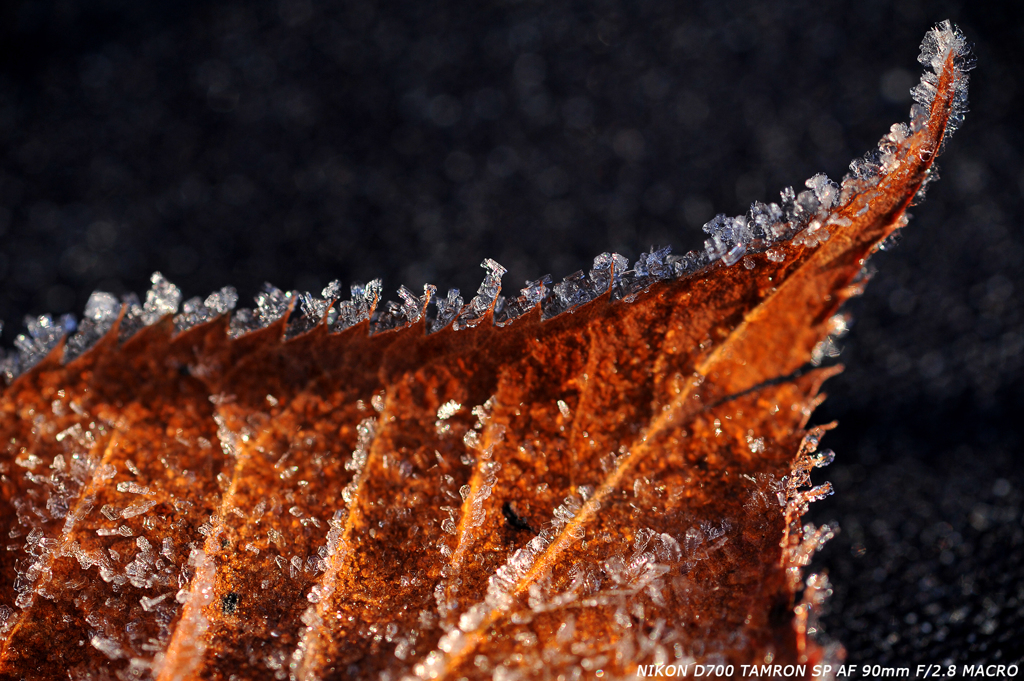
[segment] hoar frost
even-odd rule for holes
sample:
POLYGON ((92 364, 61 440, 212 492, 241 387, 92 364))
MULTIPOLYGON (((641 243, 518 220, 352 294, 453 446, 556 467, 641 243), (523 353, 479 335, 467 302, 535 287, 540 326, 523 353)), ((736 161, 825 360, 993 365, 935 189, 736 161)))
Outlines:
MULTIPOLYGON (((484 281, 468 305, 456 288, 443 297, 428 283, 421 295, 402 285, 397 300, 381 304, 381 281, 352 285, 346 301, 339 281, 332 282, 319 294, 285 291, 267 284, 257 296, 255 308, 235 312, 229 322, 233 338, 280 323, 289 338, 322 325, 335 334, 363 322, 370 334, 386 333, 423 323, 425 333, 467 329, 482 323, 492 311, 494 325, 505 326, 532 312, 544 320, 570 313, 596 298, 630 301, 657 283, 685 276, 712 264, 756 266, 749 254, 762 252, 772 262, 782 261, 786 239, 813 249, 830 238, 830 229, 851 224, 830 211, 867 182, 898 168, 897 150, 920 125, 935 95, 939 70, 949 57, 965 59, 964 38, 946 22, 927 35, 920 59, 930 70, 915 89, 911 125, 894 125, 873 153, 853 163, 841 187, 820 173, 805 181, 806 190, 784 189, 778 202, 752 204, 748 213, 734 218, 720 214, 706 224, 704 249, 676 257, 667 246, 640 255, 632 267, 621 254, 602 253, 587 272, 579 270, 555 284, 549 275, 526 284, 517 298, 501 297, 502 265, 486 260, 484 281)), ((615 658, 629 659, 638 652, 660 663, 685 657, 679 644, 662 646, 672 625, 650 616, 662 604, 663 578, 673 567, 712 564, 736 542, 729 519, 694 520, 679 536, 639 526, 622 546, 597 559, 570 564, 558 585, 540 570, 542 557, 550 548, 604 541, 580 515, 598 509, 593 485, 581 484, 555 508, 539 533, 502 557, 504 563, 490 575, 483 602, 463 609, 447 626, 436 649, 411 666, 417 675, 429 679, 445 671, 445 655, 457 655, 496 612, 515 624, 529 624, 536 614, 564 609, 568 613, 552 637, 560 644, 574 647, 578 608, 610 604, 609 619, 619 631, 636 630, 635 621, 650 623, 649 631, 622 641, 610 656, 588 651, 569 677, 578 679, 615 658)), ((86 480, 111 481, 118 473, 112 464, 82 463, 95 439, 78 423, 54 436, 70 450, 54 456, 51 474, 37 455, 18 456, 13 462, 28 479, 60 489, 48 498, 45 509, 17 499, 18 519, 47 517, 64 523, 65 534, 92 511, 112 524, 88 536, 116 537, 118 549, 89 550, 75 542, 64 546, 24 520, 27 560, 15 586, 16 606, 25 607, 48 578, 43 567, 55 556, 73 557, 84 570, 96 567, 101 581, 147 590, 137 601, 143 611, 165 614, 183 604, 179 626, 202 641, 207 628, 206 607, 214 602, 219 518, 212 516, 197 529, 209 545, 205 550, 187 546, 191 584, 181 589, 174 568, 175 547, 170 539, 143 536, 158 515, 152 489, 130 480, 116 483, 117 505, 71 505, 86 480)), ((56 320, 46 315, 26 321, 27 333, 17 337, 17 354, 0 359, 8 380, 37 363, 67 338, 65 361, 85 353, 121 319, 120 338, 170 317, 179 333, 233 312, 239 296, 231 287, 181 303, 181 291, 157 272, 144 299, 94 291, 79 325, 69 315, 56 320)), ((458 506, 443 506, 442 532, 453 535, 483 526, 491 496, 498 494, 502 464, 491 459, 493 443, 501 441, 504 426, 490 422, 491 400, 471 410, 479 421, 463 438, 471 464, 479 467, 475 485, 442 487, 458 506)), ((816 452, 810 438, 788 477, 757 482, 755 494, 798 518, 810 502, 832 493, 828 484, 810 488, 809 469, 831 462, 832 451, 816 452)), ((330 522, 325 545, 314 555, 282 555, 288 537, 272 527, 266 532, 273 565, 291 578, 325 572, 341 549, 346 511, 337 510, 330 522)), ((356 501, 378 429, 387 426, 383 391, 371 401, 380 418, 366 418, 357 426, 357 445, 343 465, 353 476, 341 496, 347 505, 356 501)), ((299 662, 311 633, 332 613, 316 605, 330 601, 336 572, 304 593, 310 605, 301 619, 308 628, 292 659, 299 662)), ((795 576, 834 531, 832 527, 803 526, 800 540, 785 549, 795 576)), ((404 661, 416 653, 416 631, 385 624, 380 635, 395 646, 394 657, 404 661)), ((125 658, 126 649, 118 639, 98 630, 82 640, 111 659, 125 658)), ((435 427, 439 437, 461 422, 462 403, 451 399, 437 407, 435 427)), ((847 326, 838 316, 829 322, 829 335, 812 354, 814 364, 839 352, 834 342, 847 326)), ((218 435, 225 454, 235 457, 249 434, 232 434, 221 417, 218 435)), ((954 128, 964 107, 966 76, 957 74, 954 128)), ((519 678, 512 660, 487 669, 497 679, 519 678)), ((749 430, 744 442, 752 455, 765 452, 766 441, 749 430)), ((585 410, 558 398, 553 405, 564 420, 585 410)), ((651 494, 652 480, 638 478, 633 485, 633 501, 651 494)), ((526 631, 513 637, 523 650, 539 646, 537 634, 526 631)), ((322 526, 296 504, 287 513, 303 525, 322 526)), ((81 408, 54 398, 50 407, 58 417, 81 408)), ((284 674, 288 660, 275 651, 272 667, 284 674)), ((441 611, 423 611, 420 621, 426 629, 441 611)), ((260 548, 251 541, 236 548, 259 556, 260 548)), ((814 574, 805 581, 808 588, 828 586, 814 574)), ((267 511, 265 498, 252 511, 257 520, 267 511)), ((7 605, 0 605, 0 627, 11 614, 7 605)), ((144 669, 148 662, 132 659, 133 669, 144 669)), ((141 473, 131 461, 124 462, 133 476, 141 473)), ((276 407, 279 400, 268 394, 265 401, 276 407)))
MULTIPOLYGON (((927 33, 917 60, 927 68, 912 92, 911 124, 894 124, 875 149, 852 163, 840 186, 821 173, 809 178, 799 194, 791 187, 782 190, 779 202, 754 202, 746 214, 734 217, 718 214, 702 227, 707 236, 702 249, 676 257, 667 246, 641 255, 630 270, 626 257, 612 253, 599 254, 589 272, 578 271, 553 284, 549 275, 528 283, 516 298, 508 299, 500 295, 504 267, 489 258, 481 264, 487 272, 477 294, 467 305, 457 288, 440 298, 435 287, 426 283, 422 297, 403 286, 398 290, 400 302, 390 302, 378 310, 382 287, 380 280, 350 286, 350 300, 342 300, 342 285, 336 280, 324 288, 319 298, 308 292, 285 292, 267 283, 256 297, 256 308, 236 310, 230 321, 229 335, 235 338, 290 316, 289 338, 324 322, 335 333, 369 320, 373 334, 398 329, 426 320, 427 334, 451 327, 456 330, 477 326, 491 309, 495 325, 505 326, 540 305, 543 319, 559 316, 610 291, 610 300, 631 300, 657 282, 686 276, 712 264, 756 266, 746 255, 763 252, 770 261, 781 262, 784 257, 776 246, 789 239, 812 248, 829 239, 831 226, 846 226, 830 210, 896 168, 895 149, 926 123, 944 64, 950 57, 955 61, 952 108, 942 143, 961 125, 967 104, 968 71, 974 66, 964 35, 946 20, 927 33)), ((131 293, 118 300, 113 294, 97 291, 90 296, 80 325, 70 314, 55 320, 48 315, 25 319, 27 333, 17 336, 14 354, 0 354, 0 371, 8 383, 41 360, 68 336, 64 360, 76 358, 95 344, 121 316, 120 339, 179 310, 181 290, 156 271, 143 303, 131 293)), ((234 311, 238 297, 233 287, 225 287, 204 298, 189 298, 173 321, 180 332, 234 311)), ((832 356, 833 350, 823 346, 820 356, 832 356)))

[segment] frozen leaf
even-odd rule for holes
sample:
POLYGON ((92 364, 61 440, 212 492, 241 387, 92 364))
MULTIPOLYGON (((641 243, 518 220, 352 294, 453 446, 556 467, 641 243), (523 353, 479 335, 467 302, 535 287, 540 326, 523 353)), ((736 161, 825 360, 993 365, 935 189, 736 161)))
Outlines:
POLYGON ((0 531, 9 541, 0 568, 0 674, 14 678, 113 675, 136 678, 382 678, 465 679, 634 674, 638 664, 681 662, 812 664, 828 654, 807 635, 828 582, 801 572, 835 528, 801 524, 808 504, 831 493, 828 483, 811 487, 810 471, 834 456, 817 450, 824 428, 806 429, 823 381, 837 370, 814 366, 833 356, 845 323, 836 311, 857 289, 864 260, 905 221, 904 210, 929 178, 930 164, 964 109, 966 56, 962 35, 943 23, 926 38, 921 60, 930 69, 916 91, 911 126, 895 126, 839 186, 820 175, 741 216, 712 219, 703 248, 679 257, 655 248, 632 264, 617 254, 598 255, 590 272, 529 283, 514 300, 500 297, 501 266, 488 259, 483 284, 467 306, 456 290, 439 299, 432 286, 380 306, 381 284, 353 285, 349 301, 334 282, 318 297, 265 287, 252 309, 226 316, 237 299, 232 290, 188 301, 177 318, 180 291, 157 274, 144 303, 95 293, 65 363, 62 339, 74 330, 70 320, 34 319, 3 370, 14 380, 2 390, 0 531))

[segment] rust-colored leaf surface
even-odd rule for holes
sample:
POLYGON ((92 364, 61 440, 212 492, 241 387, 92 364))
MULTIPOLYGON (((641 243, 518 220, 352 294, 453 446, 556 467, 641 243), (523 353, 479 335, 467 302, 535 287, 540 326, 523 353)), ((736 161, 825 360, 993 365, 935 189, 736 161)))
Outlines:
POLYGON ((831 529, 800 525, 807 503, 830 492, 827 484, 811 489, 809 471, 831 457, 815 451, 823 429, 806 429, 822 383, 835 369, 817 368, 843 324, 836 311, 857 289, 865 258, 905 220, 903 212, 928 179, 931 163, 963 109, 966 86, 964 39, 946 23, 927 35, 920 60, 927 66, 910 125, 894 126, 874 155, 856 163, 840 187, 817 175, 804 193, 784 192, 781 205, 755 204, 749 216, 712 220, 705 251, 677 258, 651 253, 627 270, 622 256, 600 255, 591 274, 529 284, 518 299, 498 297, 501 268, 488 260, 486 281, 473 301, 402 291, 402 304, 378 305, 379 285, 356 287, 347 302, 330 286, 321 299, 265 290, 256 309, 230 315, 232 291, 189 301, 177 317, 178 291, 158 275, 144 305, 95 293, 77 334, 67 340, 49 318, 40 318, 5 368, 14 379, 1 393, 0 518, 0 674, 3 678, 306 679, 484 679, 628 677, 641 665, 705 663, 751 665, 812 664, 837 654, 807 638, 807 622, 828 584, 801 572, 831 529))

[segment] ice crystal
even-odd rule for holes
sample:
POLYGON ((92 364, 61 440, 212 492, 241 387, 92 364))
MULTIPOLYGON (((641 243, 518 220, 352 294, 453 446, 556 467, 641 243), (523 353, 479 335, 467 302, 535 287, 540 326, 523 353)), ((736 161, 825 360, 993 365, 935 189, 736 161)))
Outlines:
POLYGON ((289 311, 295 297, 291 292, 285 293, 268 282, 263 285, 262 289, 257 295, 255 299, 257 306, 254 313, 260 327, 266 327, 285 316, 289 311))
POLYGON ((450 400, 437 409, 437 416, 438 420, 446 420, 452 417, 456 413, 463 409, 463 405, 454 400, 450 400))
POLYGON ((525 287, 520 290, 520 295, 516 298, 510 300, 500 296, 495 308, 495 325, 500 326, 506 326, 542 303, 549 295, 552 289, 552 283, 550 275, 546 275, 534 281, 527 281, 525 287))
POLYGON ((260 328, 255 316, 252 310, 248 308, 242 308, 235 311, 230 321, 228 335, 234 339, 249 332, 260 328))
POLYGON ((587 275, 581 270, 567 276, 562 281, 552 287, 552 295, 545 300, 546 304, 542 306, 543 318, 547 319, 572 310, 592 299, 587 286, 588 282, 587 275))
MULTIPOLYGON (((350 286, 350 301, 336 301, 337 317, 331 325, 332 331, 340 331, 356 325, 371 318, 380 300, 382 289, 382 283, 380 279, 375 279, 366 284, 355 283, 350 286)), ((341 287, 336 282, 323 291, 326 298, 340 295, 341 287)))
POLYGON ((283 292, 268 282, 264 284, 259 293, 255 296, 256 308, 252 309, 245 308, 237 310, 230 321, 229 332, 230 337, 237 337, 249 332, 269 326, 289 314, 300 294, 293 292, 283 292))
POLYGON ((238 300, 237 291, 232 287, 226 286, 203 299, 198 296, 191 298, 182 304, 182 312, 174 318, 176 330, 183 331, 216 318, 233 310, 238 300))
POLYGON ((478 289, 477 294, 455 320, 453 328, 457 331, 461 329, 474 327, 480 323, 487 312, 495 304, 501 289, 501 279, 507 270, 495 261, 488 258, 481 263, 481 267, 487 271, 483 281, 478 289))
POLYGON ((436 288, 433 284, 425 284, 423 297, 417 297, 408 287, 402 286, 397 291, 402 302, 388 301, 382 310, 377 310, 371 318, 371 333, 378 333, 411 325, 419 321, 423 316, 429 302, 435 296, 436 288))
POLYGON ((152 287, 147 291, 142 313, 142 320, 145 325, 152 325, 165 316, 173 314, 177 311, 182 295, 180 290, 170 282, 159 272, 154 272, 151 277, 152 287))
POLYGON ((443 298, 438 297, 432 298, 434 305, 435 312, 428 322, 428 333, 434 333, 446 327, 452 323, 463 309, 464 301, 458 288, 453 288, 448 291, 446 296, 443 298))
POLYGON ((143 319, 144 309, 137 294, 133 292, 122 295, 121 300, 124 310, 119 327, 118 335, 120 340, 124 340, 130 337, 145 325, 143 319))
POLYGON ((344 290, 340 280, 334 280, 322 289, 321 296, 328 301, 335 301, 340 299, 344 290))
POLYGON ((969 80, 967 73, 975 64, 970 48, 963 33, 947 20, 940 23, 927 33, 922 43, 918 61, 930 70, 923 73, 920 83, 911 90, 911 94, 919 108, 912 110, 913 124, 919 127, 927 116, 927 111, 934 99, 937 90, 938 80, 947 59, 952 56, 957 68, 953 71, 954 83, 954 98, 942 144, 959 128, 967 111, 967 99, 969 80))
MULTIPOLYGON (((545 289, 550 288, 551 294, 538 297, 543 310, 542 319, 548 319, 563 313, 572 311, 582 305, 606 293, 610 293, 612 298, 622 297, 624 277, 628 277, 630 273, 625 271, 628 265, 628 259, 616 253, 602 253, 594 258, 593 266, 588 274, 578 271, 564 278, 562 282, 551 286, 549 278, 543 281, 545 289)), ((672 272, 671 266, 663 264, 663 256, 667 255, 667 250, 663 249, 653 257, 662 259, 655 266, 660 277, 665 272, 672 272)), ((653 283, 646 268, 637 276, 653 283)), ((522 298, 529 298, 528 290, 524 289, 522 298)), ((646 267, 647 262, 642 254, 642 268, 646 267)), ((662 278, 672 278, 670 274, 662 278)), ((645 288, 648 284, 644 283, 641 287, 645 288)), ((527 285, 534 286, 539 282, 527 285)))
POLYGON ((83 317, 76 334, 69 338, 65 352, 65 362, 78 356, 93 345, 110 330, 120 313, 122 305, 118 299, 113 294, 99 291, 95 291, 90 296, 86 304, 83 317))
POLYGON ((612 292, 618 285, 622 278, 623 273, 628 269, 628 259, 620 254, 607 252, 594 257, 593 266, 589 274, 589 289, 594 298, 608 292, 612 292))
POLYGON ((50 315, 43 315, 35 318, 27 317, 24 322, 29 334, 19 334, 15 340, 15 346, 19 352, 18 366, 22 372, 31 368, 56 347, 67 334, 74 331, 76 325, 74 319, 71 315, 64 315, 55 321, 50 315))
MULTIPOLYGON (((650 252, 641 254, 631 270, 626 271, 613 282, 613 289, 612 298, 630 301, 657 282, 671 279, 676 277, 675 261, 671 259, 671 247, 667 246, 656 250, 652 248, 650 252)), ((620 255, 621 261, 624 270, 627 261, 620 255)))
MULTIPOLYGON (((325 320, 331 309, 331 298, 319 298, 308 292, 297 293, 299 314, 294 316, 289 322, 286 336, 290 338, 300 335, 310 330, 325 320)), ((330 322, 330 317, 325 321, 330 322)))

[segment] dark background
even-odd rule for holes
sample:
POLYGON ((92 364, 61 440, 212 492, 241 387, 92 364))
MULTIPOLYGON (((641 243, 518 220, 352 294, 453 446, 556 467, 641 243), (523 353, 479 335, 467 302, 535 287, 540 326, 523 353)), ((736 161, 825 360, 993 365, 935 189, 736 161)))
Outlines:
POLYGON ((871 148, 892 123, 907 120, 919 42, 933 22, 953 18, 976 45, 978 68, 972 75, 971 112, 940 163, 942 177, 915 213, 900 246, 873 259, 880 271, 864 296, 848 306, 856 321, 841 359, 850 367, 827 387, 832 396, 814 419, 841 421, 825 442, 838 452, 837 462, 817 475, 833 481, 838 494, 811 510, 814 522, 838 521, 843 531, 814 562, 836 585, 823 628, 848 648, 850 662, 902 665, 1020 660, 1024 652, 1024 474, 1020 436, 1024 238, 1021 215, 1021 73, 1024 27, 1017 4, 856 0, 847 3, 632 0, 617 2, 282 2, 141 3, 122 0, 8 1, 0 11, 0 306, 9 348, 25 314, 81 312, 91 290, 145 292, 150 272, 160 270, 191 297, 232 283, 248 301, 262 282, 318 292, 326 283, 383 277, 387 290, 431 282, 473 294, 486 256, 507 266, 506 292, 547 272, 564 277, 607 249, 634 258, 653 244, 673 243, 679 252, 701 246, 700 226, 716 212, 736 214, 821 170, 840 180, 850 160, 871 148))

